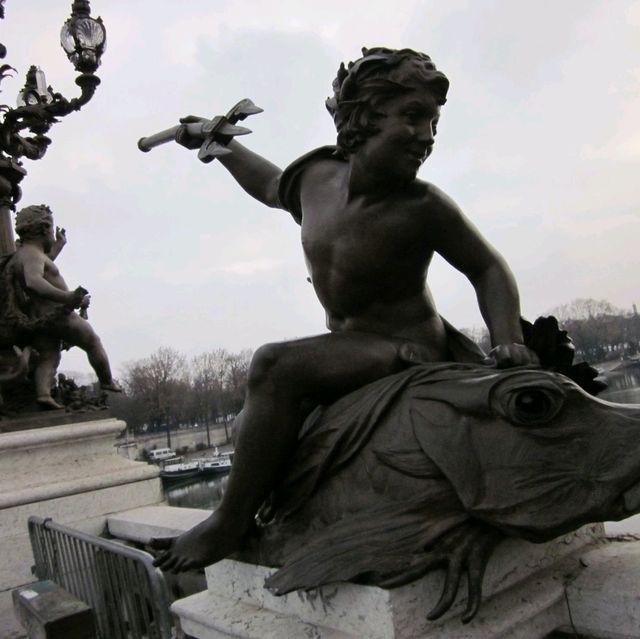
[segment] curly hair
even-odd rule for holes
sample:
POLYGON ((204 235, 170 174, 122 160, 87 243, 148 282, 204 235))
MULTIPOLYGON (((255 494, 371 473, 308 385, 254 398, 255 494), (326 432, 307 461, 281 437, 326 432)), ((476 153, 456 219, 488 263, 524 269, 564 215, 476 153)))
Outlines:
POLYGON ((46 205, 33 205, 23 208, 16 214, 15 223, 15 230, 20 239, 23 240, 40 236, 43 232, 46 225, 51 219, 53 214, 50 208, 46 205))
POLYGON ((440 105, 445 104, 449 81, 443 73, 437 70, 430 57, 425 54, 409 49, 396 50, 380 47, 370 49, 362 48, 362 58, 348 63, 347 67, 342 63, 333 82, 334 95, 326 100, 325 104, 334 121, 338 133, 337 140, 338 149, 345 155, 354 152, 366 139, 379 131, 377 123, 384 114, 381 110, 383 103, 396 96, 419 88, 428 87, 440 105))

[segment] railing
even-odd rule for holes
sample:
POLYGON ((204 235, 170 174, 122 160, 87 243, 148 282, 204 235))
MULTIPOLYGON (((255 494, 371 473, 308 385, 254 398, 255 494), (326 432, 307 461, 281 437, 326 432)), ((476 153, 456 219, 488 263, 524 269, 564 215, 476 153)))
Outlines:
POLYGON ((35 561, 34 572, 38 579, 53 581, 91 607, 95 613, 99 639, 171 639, 172 635, 168 596, 163 574, 153 566, 151 556, 145 552, 69 528, 48 519, 32 516, 29 520, 29 533, 35 561))

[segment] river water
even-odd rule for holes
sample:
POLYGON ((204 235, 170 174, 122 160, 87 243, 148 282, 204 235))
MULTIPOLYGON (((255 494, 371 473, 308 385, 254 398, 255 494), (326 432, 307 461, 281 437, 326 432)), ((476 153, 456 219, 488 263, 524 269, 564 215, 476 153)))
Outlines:
POLYGON ((215 510, 221 501, 228 478, 228 474, 204 479, 193 478, 165 487, 165 496, 168 503, 171 506, 190 508, 198 508, 210 510, 215 510))
MULTIPOLYGON (((610 386, 599 397, 608 401, 620 403, 640 404, 640 364, 636 363, 612 372, 607 376, 607 382, 610 386)), ((619 522, 607 522, 605 526, 608 534, 640 534, 640 515, 636 515, 619 522)))
MULTIPOLYGON (((228 475, 204 478, 186 479, 184 483, 176 483, 165 488, 165 496, 170 506, 215 510, 221 501, 228 479, 228 475)), ((623 403, 640 403, 640 365, 611 375, 608 380, 609 388, 598 397, 614 402, 623 403)), ((612 534, 620 534, 629 533, 640 534, 640 515, 636 515, 622 522, 610 522, 606 524, 607 531, 612 534)))

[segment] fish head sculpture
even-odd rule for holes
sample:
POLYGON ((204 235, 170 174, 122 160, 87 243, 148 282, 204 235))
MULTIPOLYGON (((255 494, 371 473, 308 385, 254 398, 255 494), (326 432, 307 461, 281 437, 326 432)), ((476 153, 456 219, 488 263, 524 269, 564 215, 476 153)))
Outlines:
MULTIPOLYGON (((438 467, 452 484, 466 511, 475 517, 514 535, 533 541, 546 541, 590 522, 623 519, 640 510, 640 406, 611 403, 591 396, 566 377, 546 370, 516 369, 482 371, 469 375, 469 371, 455 371, 452 378, 412 389, 413 429, 423 451, 438 467)), ((448 377, 441 369, 434 374, 439 378, 448 377)))

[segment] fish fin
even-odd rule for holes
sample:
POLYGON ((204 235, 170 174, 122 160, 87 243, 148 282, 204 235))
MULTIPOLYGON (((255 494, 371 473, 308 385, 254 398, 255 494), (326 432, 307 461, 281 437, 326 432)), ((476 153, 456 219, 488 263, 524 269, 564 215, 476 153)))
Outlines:
POLYGON ((373 452, 378 460, 386 466, 408 476, 419 478, 435 478, 443 476, 442 472, 430 458, 426 456, 422 449, 384 449, 386 450, 375 449, 373 452))

